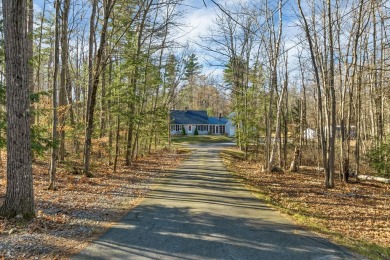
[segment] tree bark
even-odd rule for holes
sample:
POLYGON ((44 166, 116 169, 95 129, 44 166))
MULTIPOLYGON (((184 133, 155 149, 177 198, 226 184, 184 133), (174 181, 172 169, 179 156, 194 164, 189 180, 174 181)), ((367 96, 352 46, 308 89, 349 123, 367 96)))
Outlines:
MULTIPOLYGON (((88 100, 89 98, 87 113, 87 124, 85 136, 84 155, 84 174, 86 177, 90 177, 94 176, 90 173, 90 159, 92 138, 94 117, 94 113, 96 102, 97 88, 99 84, 99 80, 102 66, 106 66, 103 63, 103 54, 106 43, 107 31, 108 25, 108 21, 111 13, 112 7, 116 0, 108 0, 104 2, 104 14, 103 25, 101 30, 99 47, 97 51, 96 58, 95 70, 88 73, 92 73, 92 79, 89 83, 89 87, 88 100)), ((89 33, 93 34, 95 33, 94 26, 90 26, 94 29, 89 33)), ((93 22, 94 18, 92 13, 91 18, 91 22, 93 22)), ((95 0, 93 5, 97 5, 97 1, 95 0)), ((92 48, 92 46, 89 47, 92 48)))
MULTIPOLYGON (((39 35, 38 52, 37 50, 38 58, 37 63, 36 82, 36 86, 37 90, 40 90, 41 88, 41 71, 42 55, 41 51, 42 51, 43 29, 44 18, 46 7, 46 1, 44 0, 43 4, 42 13, 42 14, 40 18, 40 31, 39 35)), ((39 118, 38 114, 34 115, 31 115, 36 118, 33 120, 32 120, 35 124, 35 122, 39 124, 39 118)))
POLYGON ((63 0, 62 17, 62 23, 61 46, 61 61, 62 63, 60 80, 59 97, 59 109, 60 107, 59 116, 59 135, 60 139, 59 156, 59 161, 64 161, 65 157, 65 129, 64 131, 65 123, 65 117, 66 111, 65 107, 67 103, 66 98, 67 75, 68 71, 68 21, 70 4, 70 0, 63 0))
POLYGON ((53 114, 52 121, 52 139, 54 143, 51 149, 51 157, 49 173, 49 185, 48 190, 56 190, 55 181, 56 171, 56 167, 58 156, 58 151, 57 144, 58 134, 57 130, 58 122, 58 115, 57 111, 58 106, 57 101, 57 89, 58 85, 57 80, 58 75, 59 59, 59 24, 60 0, 56 0, 56 5, 55 28, 55 46, 54 63, 53 80, 52 101, 53 109, 52 116, 53 114))
MULTIPOLYGON (((270 172, 273 166, 275 143, 275 141, 278 135, 275 134, 274 142, 272 142, 273 113, 274 92, 278 91, 277 90, 277 85, 278 81, 277 72, 279 55, 282 36, 283 15, 282 14, 282 1, 279 1, 278 5, 279 19, 277 36, 273 24, 268 25, 269 34, 271 35, 269 42, 270 53, 269 54, 271 70, 270 89, 270 99, 268 109, 268 114, 266 128, 266 168, 270 172)), ((276 121, 280 129, 279 117, 276 121)), ((273 16, 273 13, 269 15, 273 16)), ((273 19, 270 20, 273 22, 273 19)))
POLYGON ((92 136, 93 118, 89 124, 90 119, 89 119, 91 113, 93 115, 93 111, 91 112, 91 107, 93 87, 93 56, 95 32, 95 25, 96 13, 98 2, 98 0, 93 0, 92 4, 92 8, 90 20, 89 38, 89 42, 88 49, 89 47, 88 60, 88 90, 87 97, 86 112, 85 116, 86 122, 85 141, 84 146, 84 175, 87 177, 92 177, 93 175, 89 172, 90 164, 90 159, 92 136))
POLYGON ((309 44, 309 48, 312 65, 314 70, 315 78, 317 93, 317 108, 319 119, 318 126, 320 134, 318 138, 319 142, 322 152, 322 159, 325 170, 328 166, 327 161, 327 153, 325 136, 324 129, 323 103, 322 98, 322 94, 320 77, 315 54, 315 47, 313 43, 312 36, 310 35, 309 26, 306 18, 303 12, 301 5, 301 0, 298 0, 298 7, 303 20, 303 25, 305 33, 306 38, 309 44))
POLYGON ((331 2, 332 1, 328 0, 328 33, 330 54, 329 69, 329 86, 331 108, 330 109, 330 130, 331 134, 329 139, 328 148, 328 154, 329 152, 328 161, 328 168, 329 182, 325 184, 327 188, 334 188, 334 175, 335 169, 334 165, 335 161, 335 149, 336 127, 336 99, 335 92, 334 57, 334 53, 333 30, 333 22, 332 15, 331 2))
MULTIPOLYGON (((28 46, 28 53, 29 57, 33 58, 34 55, 33 44, 34 33, 33 35, 34 20, 33 22, 34 17, 33 0, 28 0, 28 39, 29 37, 28 46)), ((32 66, 31 66, 29 70, 29 81, 30 93, 34 93, 35 88, 34 83, 34 70, 32 66)), ((30 104, 30 113, 31 124, 32 126, 35 122, 35 111, 34 104, 30 104)))
POLYGON ((0 209, 0 215, 11 218, 21 214, 24 219, 30 219, 35 216, 32 167, 32 159, 30 129, 30 88, 29 83, 30 69, 29 62, 32 57, 29 56, 28 47, 31 38, 28 37, 28 11, 27 1, 23 0, 3 0, 2 2, 4 25, 4 37, 6 71, 6 91, 7 99, 6 103, 7 111, 7 185, 5 199, 4 203, 0 209))
POLYGON ((113 167, 113 172, 115 173, 117 168, 117 164, 119 153, 119 147, 120 129, 120 118, 118 114, 117 119, 116 135, 115 146, 115 153, 113 167))

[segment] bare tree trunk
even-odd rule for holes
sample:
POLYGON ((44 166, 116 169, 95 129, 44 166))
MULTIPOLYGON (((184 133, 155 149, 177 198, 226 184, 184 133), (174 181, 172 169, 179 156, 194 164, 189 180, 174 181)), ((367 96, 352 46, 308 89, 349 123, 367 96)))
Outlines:
MULTIPOLYGON (((356 139, 355 157, 356 165, 356 170, 355 174, 357 179, 360 173, 360 159, 361 133, 361 129, 362 121, 361 123, 362 118, 361 114, 362 104, 361 96, 362 88, 362 68, 364 68, 365 63, 365 59, 363 54, 363 58, 360 62, 359 67, 361 68, 358 74, 357 81, 357 114, 356 139)), ((366 41, 366 47, 368 44, 368 40, 366 36, 365 43, 366 41)))
MULTIPOLYGON (((112 165, 112 153, 113 135, 112 125, 113 123, 113 117, 112 113, 108 112, 107 115, 107 120, 109 132, 109 141, 108 139, 109 145, 109 155, 108 153, 109 160, 108 164, 111 165, 112 165)), ((113 65, 112 62, 113 64, 112 56, 110 56, 109 69, 109 86, 113 85, 112 84, 113 65)), ((110 108, 112 103, 109 98, 109 101, 108 99, 107 104, 108 108, 110 108)), ((109 96, 111 96, 111 90, 109 90, 109 96)))
POLYGON ((289 78, 288 71, 288 53, 286 53, 285 64, 285 79, 284 86, 286 95, 285 100, 285 110, 283 114, 284 114, 284 135, 283 154, 283 166, 286 170, 288 166, 287 159, 288 139, 288 120, 289 110, 289 106, 288 101, 289 103, 288 83, 289 78))
POLYGON ((305 33, 306 38, 309 44, 309 49, 315 76, 316 85, 317 91, 317 108, 319 119, 319 123, 318 121, 320 135, 319 136, 319 143, 321 147, 322 151, 322 159, 324 166, 326 172, 327 170, 327 156, 326 158, 327 153, 325 136, 324 131, 323 105, 320 78, 317 62, 315 55, 315 51, 311 34, 310 36, 309 26, 306 19, 301 6, 301 0, 297 0, 298 6, 301 16, 303 20, 303 25, 305 33))
POLYGON ((375 106, 375 114, 374 118, 376 127, 375 138, 377 148, 382 142, 383 140, 383 123, 381 110, 382 108, 382 98, 381 83, 379 80, 378 73, 380 70, 378 67, 377 56, 378 48, 377 43, 380 42, 377 36, 377 24, 376 9, 377 1, 371 1, 372 23, 373 28, 372 33, 372 42, 373 46, 372 55, 372 65, 373 69, 372 71, 373 83, 372 81, 374 91, 373 92, 373 98, 375 106))
MULTIPOLYGON (((273 108, 274 91, 277 91, 277 69, 280 50, 281 41, 282 37, 282 16, 282 1, 279 1, 278 7, 279 15, 278 31, 276 36, 275 27, 268 25, 270 32, 269 32, 273 37, 275 42, 269 42, 269 48, 271 48, 270 58, 271 66, 270 96, 270 103, 268 107, 268 111, 266 135, 266 167, 269 172, 273 166, 275 145, 275 141, 278 135, 276 134, 280 130, 276 130, 274 142, 272 142, 273 108)), ((280 129, 279 119, 278 117, 276 121, 280 129)), ((281 97, 284 95, 282 93, 281 97)))
POLYGON ((115 146, 115 152, 113 168, 113 172, 115 173, 117 169, 117 165, 119 153, 119 147, 120 129, 120 118, 118 114, 117 119, 116 135, 115 146))
MULTIPOLYGON (((125 164, 126 166, 130 166, 132 162, 131 160, 131 156, 133 137, 134 128, 135 122, 134 124, 135 109, 135 104, 130 104, 130 110, 131 116, 130 114, 129 120, 130 120, 128 124, 127 139, 126 149, 125 160, 125 164)), ((134 93, 137 91, 133 90, 133 94, 134 93)), ((134 100, 130 102, 135 102, 134 100)))
POLYGON ((4 204, 0 207, 0 215, 11 218, 21 214, 23 218, 29 220, 35 216, 32 168, 32 160, 30 130, 30 100, 29 71, 30 69, 29 62, 32 57, 29 56, 28 47, 32 39, 28 37, 27 32, 28 22, 28 10, 27 1, 19 0, 3 0, 2 5, 4 24, 4 34, 6 87, 6 94, 7 120, 8 124, 7 129, 7 185, 4 204))
POLYGON ((301 96, 300 107, 300 117, 299 138, 299 149, 298 147, 299 153, 299 162, 294 164, 297 165, 298 163, 298 166, 296 166, 296 170, 299 171, 299 166, 301 165, 302 153, 303 142, 305 130, 307 129, 306 108, 306 91, 305 78, 302 66, 301 57, 301 55, 298 56, 300 67, 301 77, 302 87, 302 91, 303 95, 301 96))
MULTIPOLYGON (((104 2, 104 12, 103 25, 101 30, 99 47, 97 51, 96 58, 96 62, 94 71, 89 73, 93 73, 92 81, 90 81, 88 98, 89 98, 87 113, 87 124, 85 137, 84 156, 84 173, 86 177, 93 177, 89 170, 90 164, 91 145, 92 139, 94 117, 94 113, 96 102, 97 88, 99 84, 101 69, 106 64, 103 64, 103 55, 106 44, 107 30, 108 26, 108 22, 112 9, 113 4, 115 4, 115 0, 108 0, 104 2)), ((94 13, 91 16, 91 23, 94 19, 94 13)), ((92 31, 90 33, 95 34, 94 27, 93 25, 92 31)), ((94 0, 94 4, 97 4, 95 0, 94 0)), ((94 41, 90 41, 90 43, 94 41)))
POLYGON ((65 107, 67 102, 66 99, 66 91, 68 67, 68 20, 70 4, 70 0, 63 0, 62 17, 62 23, 61 46, 61 61, 62 63, 60 79, 59 98, 59 109, 60 107, 59 116, 59 135, 60 139, 59 156, 59 161, 64 161, 65 157, 65 129, 64 131, 65 123, 65 117, 66 111, 65 107))
POLYGON ((90 20, 89 38, 89 42, 88 49, 89 47, 88 66, 88 90, 86 116, 86 129, 84 149, 84 173, 88 178, 93 176, 89 171, 89 166, 91 149, 92 127, 93 119, 89 119, 90 115, 92 99, 93 85, 93 53, 94 47, 93 49, 95 34, 95 23, 98 0, 92 0, 92 8, 90 20), (91 120, 91 126, 90 122, 91 120))
MULTIPOLYGON (((59 15, 60 9, 60 0, 56 0, 56 6, 55 29, 55 46, 54 63, 53 82, 52 103, 53 107, 52 130, 52 138, 55 143, 56 144, 58 137, 57 127, 58 125, 57 102, 57 93, 58 83, 57 79, 58 75, 59 59, 59 28, 60 24, 59 20, 60 14, 59 15)), ((49 185, 48 190, 56 190, 55 180, 56 172, 56 167, 58 156, 58 150, 57 145, 54 145, 51 149, 51 157, 49 173, 49 185)))
POLYGON ((168 147, 171 148, 171 131, 170 127, 171 121, 170 115, 170 111, 168 108, 167 117, 167 122, 168 122, 167 126, 168 130, 167 128, 168 132, 168 147))
POLYGON ((329 81, 331 109, 330 110, 331 115, 330 128, 331 134, 328 146, 329 156, 328 158, 329 182, 325 184, 327 188, 334 188, 334 175, 335 169, 334 165, 335 161, 335 150, 336 128, 336 103, 334 75, 334 54, 333 31, 333 22, 332 15, 331 2, 332 1, 328 0, 328 30, 329 36, 328 34, 329 41, 330 55, 329 81))
MULTIPOLYGON (((36 80, 36 84, 37 90, 40 90, 41 88, 41 72, 42 54, 41 52, 42 48, 43 28, 44 17, 46 9, 46 1, 43 1, 42 16, 41 14, 40 23, 40 31, 39 35, 38 52, 37 50, 38 56, 37 65, 36 80)), ((33 121, 39 124, 39 116, 37 113, 36 115, 33 115, 31 116, 36 118, 33 121)))
MULTIPOLYGON (((101 99, 100 114, 100 127, 99 138, 101 139, 105 136, 106 130, 106 115, 107 111, 106 102, 106 66, 104 66, 102 70, 101 77, 101 99)), ((102 151, 103 147, 101 144, 101 148, 100 146, 99 151, 98 158, 101 158, 102 156, 102 151)))
POLYGON ((294 172, 298 172, 299 170, 299 162, 300 152, 299 148, 295 147, 294 154, 294 158, 290 166, 289 171, 294 172))
MULTIPOLYGON (((286 88, 282 88, 282 92, 281 92, 277 107, 276 121, 277 127, 276 125, 276 130, 274 139, 272 141, 271 149, 270 153, 270 157, 268 165, 269 166, 268 170, 270 171, 274 165, 274 155, 276 147, 276 145, 278 141, 277 139, 280 137, 280 127, 281 129, 280 117, 282 106, 285 89, 286 88)), ((280 139, 279 142, 281 141, 280 139)))
MULTIPOLYGON (((31 59, 34 55, 33 44, 34 33, 33 30, 34 24, 34 20, 33 22, 34 17, 33 0, 28 0, 28 35, 29 39, 28 44, 28 54, 31 59)), ((32 66, 31 66, 29 70, 29 81, 30 93, 34 93, 35 89, 34 74, 34 70, 32 66)), ((34 104, 31 104, 30 109, 30 113, 31 125, 35 124, 35 114, 34 110, 35 110, 34 104)))

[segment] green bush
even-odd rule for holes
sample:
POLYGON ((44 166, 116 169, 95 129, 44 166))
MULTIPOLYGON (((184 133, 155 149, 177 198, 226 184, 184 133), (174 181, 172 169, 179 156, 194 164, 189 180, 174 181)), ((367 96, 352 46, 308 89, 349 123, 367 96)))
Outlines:
POLYGON ((182 130, 182 135, 186 135, 185 127, 183 125, 182 130))
POLYGON ((58 147, 59 145, 59 140, 54 140, 50 137, 48 135, 47 137, 48 129, 38 125, 33 125, 31 128, 31 147, 34 157, 37 156, 44 156, 44 153, 49 150, 53 147, 58 147))
POLYGON ((387 140, 377 147, 372 148, 369 152, 368 154, 369 162, 370 166, 376 170, 380 176, 389 178, 390 176, 390 144, 388 140, 387 140))
POLYGON ((197 127, 195 127, 194 135, 199 135, 197 127))
MULTIPOLYGON (((43 156, 45 151, 47 151, 52 147, 56 146, 58 141, 54 141, 48 136, 49 130, 39 125, 31 125, 31 148, 34 156, 43 156)), ((6 112, 0 110, 0 149, 6 148, 6 131, 7 127, 6 116, 6 112)), ((42 91, 43 92, 37 92, 30 95, 30 100, 32 104, 39 102, 41 96, 50 96, 50 93, 42 91)), ((6 93, 5 86, 0 84, 0 105, 6 106, 6 93)), ((33 113, 40 113, 36 110, 30 115, 35 116, 33 113)))

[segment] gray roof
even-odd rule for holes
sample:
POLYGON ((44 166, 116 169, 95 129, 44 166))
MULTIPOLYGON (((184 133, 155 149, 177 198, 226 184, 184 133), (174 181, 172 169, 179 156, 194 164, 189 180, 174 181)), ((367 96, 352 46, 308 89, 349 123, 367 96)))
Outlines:
POLYGON ((170 112, 171 120, 171 124, 208 124, 208 120, 207 111, 203 110, 171 110, 170 112))

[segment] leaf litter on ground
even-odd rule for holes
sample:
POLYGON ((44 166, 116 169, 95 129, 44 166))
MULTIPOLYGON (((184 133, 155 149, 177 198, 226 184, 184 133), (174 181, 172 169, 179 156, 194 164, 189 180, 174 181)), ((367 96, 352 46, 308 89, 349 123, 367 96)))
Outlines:
POLYGON ((228 169, 237 174, 239 178, 259 191, 262 197, 300 222, 325 235, 376 259, 390 259, 390 184, 367 181, 358 181, 353 179, 348 183, 343 183, 336 176, 335 188, 331 189, 324 188, 324 176, 316 170, 304 167, 299 173, 285 172, 281 173, 263 172, 261 163, 245 161, 239 156, 240 152, 237 148, 223 153, 224 162, 228 169), (371 252, 374 248, 380 248, 379 251, 371 252))
MULTIPOLYGON (((63 259, 79 251, 100 235, 129 211, 149 192, 158 179, 163 177, 176 167, 187 154, 180 151, 171 151, 160 151, 136 160, 131 167, 119 166, 117 172, 113 173, 112 166, 108 166, 103 162, 94 162, 93 169, 94 178, 87 178, 82 175, 76 175, 64 164, 59 164, 56 182, 57 191, 47 191, 48 184, 48 164, 41 161, 34 163, 33 167, 36 210, 36 218, 28 223, 17 217, 11 220, 0 219, 0 257, 7 259, 63 259)), ((4 198, 6 185, 0 185, 0 197, 4 198)), ((2 180, 2 184, 6 182, 2 180)))

